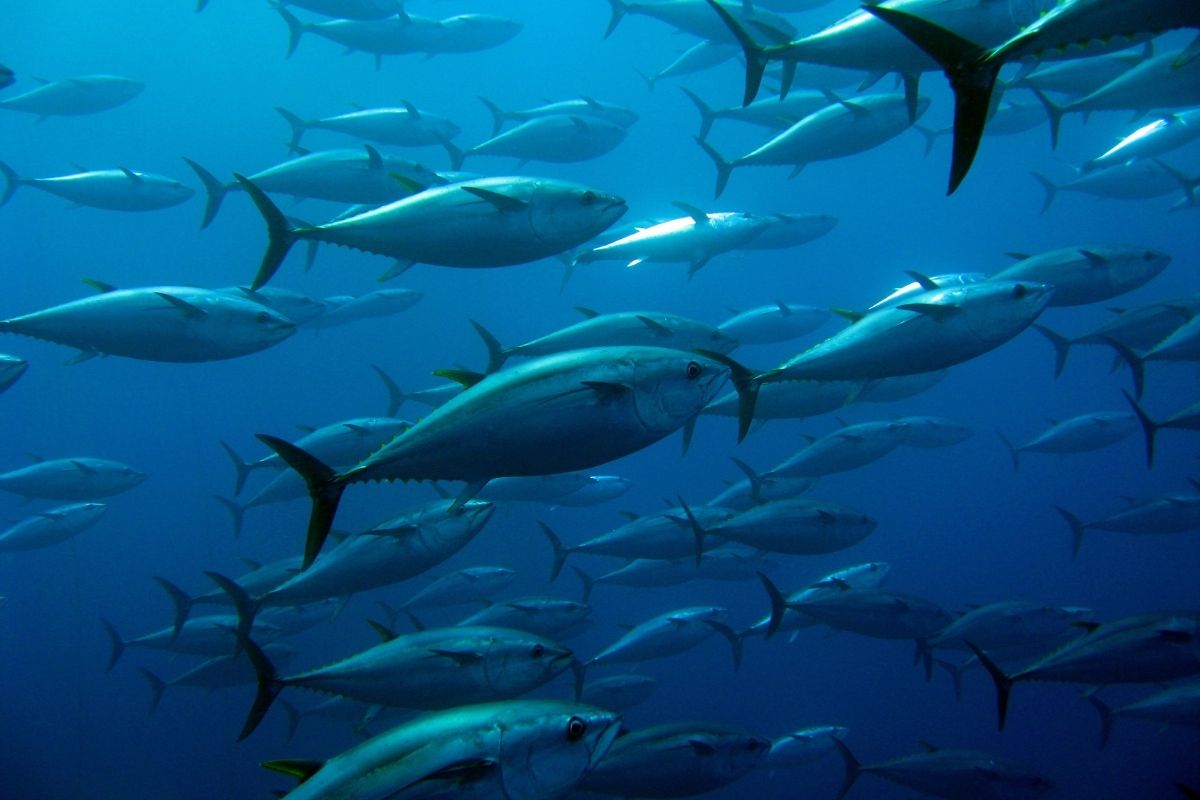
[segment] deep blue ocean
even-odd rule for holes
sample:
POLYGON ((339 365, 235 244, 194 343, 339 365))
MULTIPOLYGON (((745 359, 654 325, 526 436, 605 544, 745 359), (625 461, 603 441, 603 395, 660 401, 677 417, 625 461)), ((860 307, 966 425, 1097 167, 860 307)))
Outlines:
MULTIPOLYGON (((553 259, 495 270, 416 266, 390 284, 424 292, 424 299, 403 314, 321 332, 303 330, 275 348, 232 361, 182 365, 103 357, 67 367, 71 349, 9 335, 0 350, 29 360, 29 372, 0 398, 0 472, 28 464, 26 454, 115 458, 148 474, 142 486, 111 499, 104 519, 73 541, 0 560, 0 798, 261 798, 290 782, 257 766, 268 758, 327 758, 359 741, 347 724, 313 717, 287 742, 285 716, 275 709, 251 739, 234 744, 254 690, 169 689, 153 715, 139 665, 170 678, 197 661, 132 647, 110 673, 103 616, 128 638, 169 624, 172 604, 151 578, 163 575, 192 593, 210 589, 204 570, 239 574, 242 557, 268 562, 301 552, 307 501, 250 510, 240 539, 214 496, 232 493, 233 471, 218 439, 250 458, 265 454, 254 433, 297 438, 297 427, 386 412, 386 395, 370 366, 383 366, 405 390, 436 385, 433 370, 461 365, 482 370, 487 354, 467 319, 480 320, 506 344, 523 341, 578 321, 574 305, 607 311, 657 310, 717 323, 735 309, 777 301, 862 309, 920 273, 995 272, 1012 263, 1005 254, 1116 242, 1161 249, 1174 260, 1155 281, 1109 304, 1047 310, 1040 322, 1068 334, 1083 334, 1112 316, 1101 305, 1132 306, 1200 291, 1200 218, 1195 210, 1167 213, 1175 198, 1117 202, 1064 193, 1045 214, 1033 170, 1061 177, 1135 127, 1128 111, 1068 116, 1054 152, 1044 125, 1019 135, 985 137, 977 165, 957 195, 944 196, 950 142, 943 137, 926 157, 922 137, 911 131, 862 156, 813 164, 792 181, 784 168, 736 170, 724 196, 713 202, 714 167, 693 141, 699 121, 680 84, 718 106, 740 101, 743 69, 735 62, 648 89, 635 70, 655 73, 696 40, 645 16, 630 16, 605 40, 609 8, 603 0, 411 0, 410 11, 437 17, 472 11, 505 15, 524 24, 519 36, 497 48, 463 55, 368 57, 308 34, 286 59, 287 28, 268 3, 215 0, 199 15, 188 0, 6 3, 0 58, 18 76, 7 97, 45 79, 110 72, 147 83, 134 101, 98 115, 32 121, 27 115, 0 111, 0 159, 26 177, 123 166, 179 178, 198 192, 183 205, 149 213, 84 209, 24 187, 0 211, 1 319, 86 296, 85 276, 119 286, 247 284, 267 242, 262 221, 242 193, 231 194, 211 227, 199 229, 204 192, 180 157, 190 157, 224 178, 284 161, 289 132, 275 105, 311 118, 406 100, 457 121, 464 146, 487 138, 492 120, 477 95, 510 109, 584 96, 631 107, 641 116, 622 145, 597 161, 559 164, 472 157, 468 170, 569 178, 628 199, 627 223, 687 202, 709 211, 816 212, 838 217, 833 233, 797 249, 720 255, 689 281, 685 264, 585 265, 561 293, 562 266, 553 259)), ((825 478, 810 494, 872 514, 879 528, 853 549, 821 557, 782 556, 773 580, 789 591, 840 567, 875 559, 892 563, 888 588, 922 595, 953 610, 1007 599, 1092 607, 1100 620, 1156 609, 1200 608, 1200 543, 1195 532, 1145 537, 1089 531, 1077 559, 1056 504, 1090 520, 1122 508, 1122 497, 1184 491, 1199 472, 1194 434, 1163 431, 1154 468, 1147 470, 1140 433, 1106 450, 1066 457, 1027 454, 1017 474, 995 431, 1025 441, 1055 420, 1094 410, 1124 411, 1129 376, 1104 348, 1077 348, 1059 380, 1048 343, 1032 332, 955 369, 930 392, 891 405, 850 405, 839 414, 848 423, 908 414, 938 414, 973 427, 971 440, 943 449, 900 448, 870 467, 825 478)), ((1098 749, 1098 718, 1074 684, 1019 684, 1006 732, 996 732, 994 689, 982 671, 970 671, 960 703, 940 670, 927 684, 908 643, 810 629, 794 641, 750 639, 738 673, 721 639, 639 669, 661 681, 654 697, 625 714, 629 728, 685 718, 727 722, 769 737, 813 724, 847 725, 849 746, 864 763, 920 751, 919 742, 997 752, 1040 770, 1070 799, 1174 797, 1173 782, 1200 785, 1200 731, 1120 719, 1108 748, 1098 749)), ((677 435, 592 473, 625 475, 635 484, 620 500, 589 508, 503 507, 474 542, 434 572, 492 563, 520 571, 507 595, 551 593, 577 599, 579 586, 569 571, 548 587, 551 553, 535 522, 542 519, 574 543, 679 497, 701 504, 740 476, 729 457, 766 469, 840 424, 829 416, 769 423, 738 445, 733 419, 702 416, 686 457, 677 435)), ((599 586, 592 599, 594 626, 568 645, 588 657, 620 635, 621 628, 677 606, 723 604, 739 629, 769 610, 755 581, 644 590, 599 586)), ((425 585, 421 578, 354 597, 335 620, 295 637, 296 667, 317 666, 375 643, 366 620, 425 585)), ((271 284, 317 297, 373 291, 386 259, 324 246, 309 274, 293 252, 271 284)), ((843 772, 833 755, 803 770, 753 774, 715 795, 730 798, 832 798, 843 772)), ((435 496, 427 484, 354 488, 337 527, 357 530, 435 496)), ((1200 400, 1194 363, 1150 366, 1144 404, 1160 417, 1200 400)), ((736 351, 741 362, 766 369, 840 327, 834 320, 804 341, 736 351)), ((718 121, 710 138, 723 153, 742 154, 766 139, 761 129, 718 121)), ((940 73, 923 76, 930 128, 950 125, 952 100, 940 73)), ((850 0, 790 16, 800 32, 814 31, 856 7, 850 0)), ((865 775, 851 797, 907 798, 912 791, 865 775)), ((50 505, 1 495, 0 519, 14 522, 50 505)), ((392 151, 444 170, 447 155, 437 147, 392 151)), ((309 200, 288 212, 320 221, 341 207, 309 200)), ((309 147, 353 147, 349 138, 314 130, 304 137, 309 147)), ((1116 704, 1144 696, 1155 687, 1115 686, 1103 695, 1116 704)), ((1196 144, 1168 159, 1187 174, 1200 173, 1196 144)), ((620 565, 615 559, 571 558, 592 573, 620 565)), ((294 688, 289 699, 302 709, 324 698, 294 688)), ((569 698, 568 675, 541 694, 569 698)), ((426 408, 409 402, 399 414, 416 419, 426 408)))

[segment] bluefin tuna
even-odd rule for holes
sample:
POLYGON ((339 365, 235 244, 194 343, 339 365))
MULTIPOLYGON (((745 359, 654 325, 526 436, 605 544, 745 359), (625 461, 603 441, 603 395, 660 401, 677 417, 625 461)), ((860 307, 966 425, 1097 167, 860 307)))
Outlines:
POLYGON ((582 776, 601 760, 620 731, 620 715, 583 705, 544 700, 518 700, 456 708, 425 715, 365 741, 325 762, 281 760, 263 762, 265 768, 300 778, 301 784, 285 796, 290 800, 364 800, 386 797, 396 800, 453 796, 538 798, 542 800, 563 800, 572 793, 582 776))
POLYGON ((579 184, 543 178, 499 177, 473 180, 431 188, 384 206, 322 225, 294 227, 267 196, 252 181, 237 175, 267 223, 269 244, 251 289, 257 289, 269 281, 294 243, 303 240, 327 242, 394 258, 401 263, 388 274, 394 274, 417 262, 458 267, 495 267, 525 263, 561 253, 592 238, 616 221, 627 209, 620 197, 603 194, 579 184))
POLYGON ((33 464, 0 474, 0 491, 10 492, 23 497, 67 501, 84 501, 108 497, 128 491, 140 484, 145 478, 144 474, 121 462, 90 457, 72 457, 48 460, 37 458, 33 464))
POLYGON ((139 81, 114 75, 86 75, 50 82, 44 82, 41 86, 19 95, 0 100, 0 108, 34 114, 39 120, 53 116, 72 116, 94 114, 119 106, 131 100, 144 90, 145 84, 139 81))
POLYGON ((71 539, 96 523, 108 508, 104 503, 77 503, 45 510, 12 525, 0 533, 0 553, 7 553, 45 548, 71 539))
POLYGON ((104 354, 161 362, 202 362, 240 357, 272 347, 294 333, 297 327, 289 320, 260 304, 208 290, 190 287, 162 286, 122 290, 99 284, 102 294, 0 321, 0 332, 18 334, 78 349, 82 359, 104 354))
POLYGON ((383 480, 463 480, 469 484, 459 501, 474 494, 494 477, 549 474, 591 467, 644 448, 689 423, 714 396, 733 369, 736 385, 743 386, 745 370, 737 365, 679 351, 645 347, 603 347, 546 356, 490 376, 436 410, 404 434, 348 470, 337 472, 300 448, 270 436, 259 437, 304 477, 314 503, 305 550, 306 568, 316 558, 327 535, 345 487, 353 483, 383 480))
POLYGON ((589 771, 580 784, 580 790, 619 797, 671 798, 692 796, 711 792, 735 782, 763 763, 771 747, 769 740, 737 728, 713 723, 677 722, 653 726, 621 736, 601 761, 589 771))
POLYGON ((5 178, 5 188, 0 197, 0 205, 6 203, 20 186, 28 186, 68 200, 75 205, 111 210, 135 212, 157 210, 172 207, 189 199, 195 193, 192 189, 169 177, 125 168, 83 171, 55 177, 41 178, 20 177, 9 165, 0 162, 0 172, 5 178))

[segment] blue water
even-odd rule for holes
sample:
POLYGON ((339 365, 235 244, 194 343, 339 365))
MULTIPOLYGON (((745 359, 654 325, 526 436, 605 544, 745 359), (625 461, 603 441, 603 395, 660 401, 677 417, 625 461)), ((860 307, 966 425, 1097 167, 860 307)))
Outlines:
MULTIPOLYGON (((573 179, 628 198, 631 220, 665 211, 678 199, 710 209, 833 213, 841 222, 829 236, 795 250, 720 256, 688 282, 684 265, 582 267, 562 294, 557 261, 486 271, 417 266, 395 283, 426 293, 421 303, 399 317, 294 337, 272 350, 225 363, 175 365, 106 358, 66 367, 66 348, 7 336, 0 349, 27 358, 31 369, 0 401, 0 469, 20 466, 28 454, 117 458, 149 474, 137 490, 112 499, 105 519, 70 543, 0 561, 0 798, 255 798, 287 783, 256 766, 266 758, 331 756, 358 740, 343 724, 307 719, 290 743, 278 709, 250 741, 233 744, 253 692, 170 689, 154 715, 138 664, 170 677, 194 660, 132 649, 110 674, 102 615, 129 637, 168 623, 171 607, 150 576, 164 575, 193 592, 209 589, 202 571, 240 572, 239 556, 270 561, 300 552, 307 503, 252 510, 239 541, 212 495, 230 493, 233 474, 216 440, 257 456, 256 431, 295 438, 295 426, 384 413, 386 397, 368 365, 383 365, 405 389, 432 385, 431 371, 462 363, 480 369, 486 355, 466 319, 482 320, 504 342, 519 342, 576 321, 575 304, 606 311, 654 309, 718 323, 729 311, 779 299, 822 306, 864 307, 907 280, 901 272, 997 271, 1010 263, 1003 253, 1107 242, 1145 244, 1175 258, 1161 277, 1113 304, 1131 306, 1200 290, 1196 212, 1166 213, 1172 199, 1119 203, 1063 194, 1045 216, 1030 169, 1062 176, 1132 127, 1126 112, 1066 120, 1058 152, 1050 151, 1045 128, 985 141, 979 161, 958 195, 943 197, 949 142, 923 158, 923 139, 911 132, 861 157, 812 165, 790 182, 784 169, 740 169, 714 204, 712 165, 691 139, 699 120, 671 79, 650 94, 634 70, 657 71, 694 40, 650 19, 631 16, 605 41, 605 2, 412 2, 413 13, 484 11, 521 20, 524 32, 501 48, 467 55, 388 57, 378 72, 369 58, 308 35, 285 61, 286 28, 267 4, 216 0, 198 16, 187 1, 8 3, 0 57, 27 90, 30 78, 113 72, 146 81, 147 91, 127 105, 99 115, 32 123, 25 115, 0 114, 0 158, 27 176, 120 166, 175 176, 200 190, 181 155, 223 174, 258 170, 284 159, 288 130, 273 105, 314 117, 407 100, 458 121, 463 144, 486 139, 492 123, 477 94, 511 108, 585 95, 632 107, 642 116, 623 145, 601 160, 576 165, 530 164, 520 173, 573 179)), ((1030 454, 1015 475, 993 429, 1026 439, 1055 418, 1124 406, 1119 390, 1130 382, 1101 348, 1079 348, 1058 381, 1046 342, 1030 333, 959 368, 931 392, 894 405, 846 408, 847 422, 911 413, 943 415, 974 427, 976 436, 953 449, 900 449, 871 467, 822 481, 815 495, 861 509, 880 520, 876 533, 849 551, 818 558, 787 557, 774 579, 788 589, 844 565, 878 559, 893 563, 890 588, 920 594, 954 609, 1008 599, 1093 607, 1101 620, 1152 609, 1200 607, 1200 547, 1194 533, 1145 539, 1091 532, 1075 561, 1055 503, 1090 519, 1120 508, 1120 496, 1182 491, 1195 471, 1196 440, 1187 433, 1164 432, 1155 469, 1147 471, 1139 437, 1070 460, 1030 454)), ((723 721, 769 736, 813 724, 846 724, 851 748, 865 762, 918 751, 918 741, 995 751, 1035 767, 1057 783, 1062 798, 1171 797, 1171 782, 1200 783, 1197 731, 1119 720, 1111 745, 1100 751, 1096 716, 1071 685, 1021 685, 1015 690, 1007 732, 997 734, 992 686, 976 671, 958 704, 943 674, 926 684, 907 644, 812 630, 794 642, 750 640, 738 674, 719 638, 688 654, 642 667, 662 683, 653 699, 626 714, 629 727, 687 718, 723 721)), ((0 212, 4 276, 0 318, 85 296, 84 276, 121 286, 247 284, 266 243, 262 222, 242 195, 231 195, 212 227, 199 231, 202 196, 169 210, 139 215, 71 208, 58 198, 24 188, 0 212)), ((583 509, 510 508, 441 570, 494 562, 521 571, 511 594, 578 591, 569 574, 547 590, 550 553, 534 523, 540 517, 573 542, 620 524, 619 510, 652 511, 676 494, 701 503, 739 476, 728 456, 766 468, 839 423, 827 417, 770 424, 737 446, 733 421, 704 417, 686 458, 676 436, 597 471, 633 478, 634 490, 613 504, 583 509)), ((757 584, 703 584, 653 591, 597 588, 593 629, 569 644, 582 656, 595 653, 629 624, 678 606, 726 604, 737 627, 766 612, 766 599, 757 584)), ((417 591, 419 580, 353 598, 336 621, 298 637, 300 667, 325 663, 374 642, 364 619, 417 591)), ((385 260, 325 247, 308 275, 294 254, 273 282, 317 297, 371 291, 385 260)), ((753 775, 724 791, 723 797, 829 797, 836 791, 842 768, 832 759, 790 774, 753 775)), ((354 492, 338 523, 361 528, 434 495, 417 484, 354 492)), ((1195 367, 1152 366, 1146 405, 1163 415, 1197 400, 1195 367)), ((731 64, 685 81, 716 105, 741 97, 741 69, 731 64)), ((1110 316, 1100 307, 1049 310, 1041 321, 1068 333, 1084 333, 1110 316)), ((743 153, 763 140, 759 130, 718 122, 711 138, 724 153, 743 153)), ((948 125, 951 103, 942 76, 927 75, 922 89, 934 99, 926 125, 948 125)), ((801 31, 814 30, 855 6, 839 0, 793 19, 801 31)), ((740 350, 738 359, 768 367, 804 345, 740 350)), ((866 777, 851 796, 909 797, 910 791, 866 777)), ((16 521, 43 507, 3 496, 0 518, 16 521)), ((478 158, 467 167, 511 175, 510 160, 478 158)), ((445 169, 445 153, 429 148, 403 154, 445 169)), ((1200 165, 1195 145, 1171 161, 1193 175, 1200 165)), ((313 130, 310 146, 349 146, 346 138, 313 130)), ((315 220, 339 210, 310 200, 296 210, 315 220)), ((1143 689, 1117 687, 1104 695, 1115 702, 1143 696, 1143 689)), ((298 706, 321 699, 293 690, 298 706)))

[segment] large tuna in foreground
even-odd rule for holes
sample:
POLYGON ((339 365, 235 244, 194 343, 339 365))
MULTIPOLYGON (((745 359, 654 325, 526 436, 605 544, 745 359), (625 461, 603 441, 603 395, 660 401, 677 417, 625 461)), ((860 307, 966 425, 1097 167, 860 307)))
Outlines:
POLYGON ((396 274, 416 262, 459 267, 493 267, 520 264, 551 256, 582 244, 606 229, 626 211, 625 201, 578 184, 550 179, 518 177, 483 178, 431 188, 390 204, 322 225, 293 227, 263 191, 243 176, 235 176, 251 197, 268 225, 269 245, 251 289, 258 289, 270 280, 293 244, 300 240, 327 242, 394 258, 400 263, 388 274, 396 274))
POLYGON ((283 760, 263 762, 265 768, 292 775, 303 782, 286 796, 291 800, 365 799, 369 798, 494 797, 553 799, 569 796, 582 776, 605 755, 620 730, 620 716, 583 705, 549 701, 520 700, 457 708, 423 716, 359 744, 325 762, 283 760))
POLYGON ((101 284, 102 294, 0 321, 0 332, 14 333, 79 349, 82 357, 109 355, 163 362, 198 362, 228 359, 250 354, 277 344, 295 332, 296 326, 278 313, 257 303, 194 287, 164 286, 119 290, 101 284))
POLYGON ((359 464, 339 473, 290 443, 265 435, 258 436, 304 477, 313 501, 305 554, 306 567, 316 558, 331 526, 344 490, 351 483, 400 480, 461 480, 469 483, 460 500, 475 495, 492 477, 544 475, 593 467, 640 450, 690 423, 720 389, 731 368, 738 386, 748 387, 746 371, 733 363, 657 347, 605 347, 579 350, 544 357, 484 378, 359 464))

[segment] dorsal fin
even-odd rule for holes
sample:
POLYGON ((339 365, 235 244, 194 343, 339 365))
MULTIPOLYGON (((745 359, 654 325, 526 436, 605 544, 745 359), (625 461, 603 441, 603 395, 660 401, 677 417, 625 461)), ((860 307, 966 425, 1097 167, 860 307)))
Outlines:
POLYGON ((592 319, 600 315, 600 312, 583 306, 574 306, 575 310, 588 319, 592 319))
POLYGON ((842 317, 852 324, 859 322, 865 315, 861 312, 843 308, 835 307, 830 309, 832 313, 842 317))
POLYGON ((378 150, 369 144, 363 144, 368 158, 368 168, 372 170, 382 170, 384 167, 384 162, 382 157, 378 150))
POLYGON ((680 201, 676 201, 671 204, 673 205, 686 213, 692 218, 697 225, 704 224, 708 224, 710 220, 705 212, 693 205, 680 201))
POLYGON ((1022 261, 1030 258, 1032 256, 1030 254, 1019 252, 1008 252, 1004 254, 1017 261, 1022 261))
POLYGON ((404 100, 400 102, 405 109, 410 119, 415 120, 420 118, 420 112, 409 100, 404 100))
POLYGON ((132 170, 126 167, 118 167, 130 181, 137 183, 143 183, 143 178, 132 170))
POLYGON ((790 316, 793 312, 789 306, 783 301, 779 300, 774 301, 783 316, 790 316))

